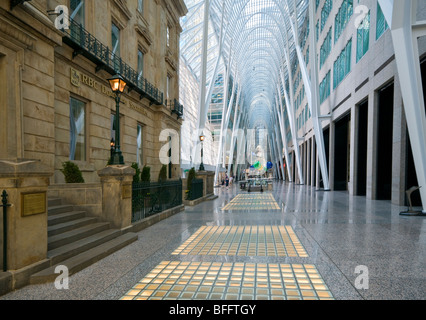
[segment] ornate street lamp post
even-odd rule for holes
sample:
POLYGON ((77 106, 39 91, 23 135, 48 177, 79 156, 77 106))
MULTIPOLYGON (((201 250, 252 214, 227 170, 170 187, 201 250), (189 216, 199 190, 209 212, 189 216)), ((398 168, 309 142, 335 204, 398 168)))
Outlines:
POLYGON ((202 135, 200 136, 201 146, 201 162, 199 170, 201 171, 205 171, 204 165, 203 162, 203 143, 205 139, 206 138, 202 135))
POLYGON ((113 92, 116 96, 115 100, 116 102, 116 108, 115 125, 116 129, 115 134, 115 143, 114 150, 112 153, 112 158, 111 165, 124 165, 124 159, 122 153, 120 149, 120 114, 119 110, 120 106, 120 95, 123 93, 126 86, 127 85, 123 78, 119 75, 115 75, 115 76, 108 80, 110 84, 111 88, 113 92))

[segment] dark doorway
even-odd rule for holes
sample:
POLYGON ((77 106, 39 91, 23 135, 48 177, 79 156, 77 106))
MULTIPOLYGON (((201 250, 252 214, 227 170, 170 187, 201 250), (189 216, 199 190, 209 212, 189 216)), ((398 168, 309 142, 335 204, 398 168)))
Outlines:
MULTIPOLYGON (((326 158, 326 165, 328 169, 329 167, 329 149, 330 143, 329 145, 330 131, 328 127, 327 129, 325 129, 323 134, 324 138, 324 146, 326 158)), ((324 188, 322 173, 320 169, 320 188, 324 188)))
POLYGON ((312 148, 313 146, 312 153, 313 157, 312 158, 312 184, 310 184, 314 187, 316 187, 316 178, 317 160, 317 155, 316 144, 316 140, 314 137, 312 140, 312 148))
POLYGON ((393 83, 378 91, 378 125, 377 148, 377 190, 376 194, 378 200, 391 200, 392 182, 392 157, 393 135, 393 131, 394 87, 393 83))
MULTIPOLYGON (((412 187, 414 186, 418 186, 418 181, 414 161, 411 144, 409 136, 408 129, 407 130, 407 138, 406 171, 406 188, 407 190, 412 187)), ((420 192, 416 191, 411 194, 411 199, 413 207, 414 206, 420 206, 422 205, 421 201, 420 192)), ((408 207, 409 201, 407 195, 405 195, 405 203, 408 207)))
POLYGON ((350 130, 350 114, 342 119, 335 123, 335 131, 334 168, 334 190, 339 191, 346 191, 347 187, 349 172, 349 163, 348 165, 349 158, 350 144, 349 140, 350 134, 348 131, 350 130))
POLYGON ((357 186, 356 195, 361 196, 366 196, 367 165, 367 153, 368 121, 368 100, 358 105, 358 129, 357 146, 358 144, 357 153, 357 171, 356 175, 357 181, 357 186))
MULTIPOLYGON (((418 186, 418 183, 416 171, 409 134, 407 128, 407 134, 406 163, 406 190, 414 186, 418 186)), ((421 69, 422 83, 423 87, 423 91, 425 102, 426 100, 426 60, 423 60, 420 65, 421 69)), ((417 191, 411 194, 411 198, 413 206, 422 206, 421 198, 419 193, 421 192, 417 191)), ((409 205, 408 198, 405 194, 405 202, 407 206, 409 205)), ((426 103, 425 106, 426 109, 426 103)))

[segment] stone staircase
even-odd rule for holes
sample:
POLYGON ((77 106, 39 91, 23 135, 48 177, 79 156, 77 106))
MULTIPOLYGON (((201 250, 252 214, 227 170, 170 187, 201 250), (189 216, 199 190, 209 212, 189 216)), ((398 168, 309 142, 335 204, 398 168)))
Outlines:
POLYGON ((97 218, 87 216, 86 212, 76 210, 70 205, 62 204, 62 199, 48 199, 48 259, 50 259, 50 267, 34 274, 30 278, 30 284, 38 284, 52 282, 60 275, 54 272, 58 265, 63 265, 68 268, 70 276, 137 240, 138 236, 131 232, 122 234, 120 230, 111 228, 109 222, 99 222, 97 218))

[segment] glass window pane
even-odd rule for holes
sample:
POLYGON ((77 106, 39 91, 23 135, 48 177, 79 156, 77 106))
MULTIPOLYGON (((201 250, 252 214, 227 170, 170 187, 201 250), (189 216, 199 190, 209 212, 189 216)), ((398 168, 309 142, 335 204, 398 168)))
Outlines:
POLYGON ((70 160, 85 161, 86 159, 86 148, 85 125, 85 103, 74 98, 70 98, 70 160))
POLYGON ((84 0, 71 0, 70 3, 70 18, 72 19, 79 24, 83 26, 85 25, 85 7, 84 0))
POLYGON ((142 80, 143 74, 144 56, 142 52, 143 51, 138 50, 138 64, 137 68, 138 74, 138 81, 142 80))
POLYGON ((113 55, 120 55, 120 31, 118 27, 113 23, 112 24, 111 28, 112 44, 112 51, 113 55))
POLYGON ((143 166, 143 129, 141 125, 137 125, 137 162, 140 167, 143 166))

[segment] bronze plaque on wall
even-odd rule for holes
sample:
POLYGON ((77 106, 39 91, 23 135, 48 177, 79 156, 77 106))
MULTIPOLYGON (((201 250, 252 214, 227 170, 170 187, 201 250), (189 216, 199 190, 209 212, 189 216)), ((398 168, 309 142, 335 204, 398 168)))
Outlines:
POLYGON ((41 192, 43 193, 35 193, 21 194, 21 205, 22 215, 23 217, 35 215, 42 214, 46 213, 46 192, 41 192))
POLYGON ((122 199, 127 199, 132 198, 132 185, 123 185, 122 188, 122 199))

